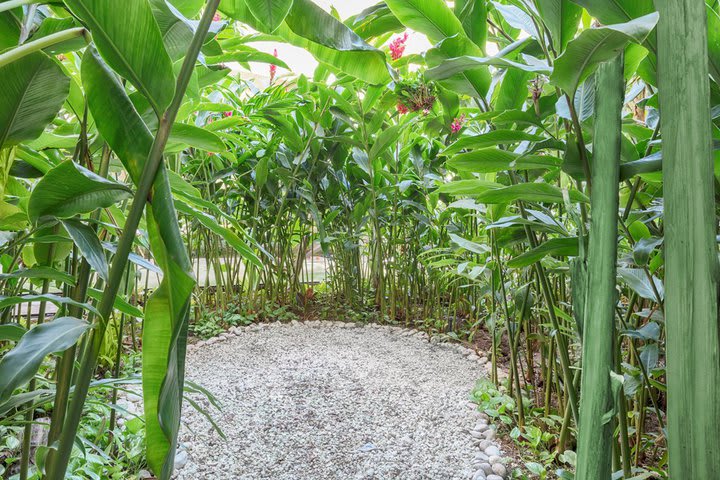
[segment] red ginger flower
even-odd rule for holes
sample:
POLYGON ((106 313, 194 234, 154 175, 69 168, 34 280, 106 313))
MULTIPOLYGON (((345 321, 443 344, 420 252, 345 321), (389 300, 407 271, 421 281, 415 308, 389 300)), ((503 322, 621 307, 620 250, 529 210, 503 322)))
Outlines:
POLYGON ((227 111, 223 113, 223 117, 225 117, 225 118, 229 117, 233 115, 232 111, 227 111))
POLYGON ((408 107, 404 104, 400 102, 399 102, 396 107, 397 111, 402 115, 407 114, 409 111, 408 107))
POLYGON ((406 46, 405 44, 408 38, 408 33, 406 32, 401 36, 399 36, 393 39, 391 43, 389 44, 389 48, 391 53, 391 57, 393 61, 397 60, 402 57, 406 46))
MULTIPOLYGON (((271 64, 269 68, 270 76, 270 83, 272 84, 276 75, 277 67, 275 64, 271 64)), ((278 55, 277 49, 274 49, 273 54, 277 59, 278 55)))
POLYGON ((450 126, 451 132, 455 133, 459 132, 462 128, 464 124, 466 119, 465 114, 463 114, 458 117, 454 119, 450 126))

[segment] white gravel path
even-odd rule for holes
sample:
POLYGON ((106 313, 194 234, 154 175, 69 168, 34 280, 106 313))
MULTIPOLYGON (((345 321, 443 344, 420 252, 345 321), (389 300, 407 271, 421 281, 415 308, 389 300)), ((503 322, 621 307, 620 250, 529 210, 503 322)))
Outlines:
POLYGON ((351 328, 338 322, 295 322, 291 325, 271 324, 244 328, 189 349, 186 376, 214 393, 224 408, 214 416, 228 438, 225 442, 211 427, 206 418, 185 403, 177 479, 296 480, 376 479, 431 480, 470 479, 477 466, 478 444, 469 433, 480 419, 467 400, 475 382, 485 371, 475 358, 456 346, 437 346, 406 330, 374 326, 351 328))

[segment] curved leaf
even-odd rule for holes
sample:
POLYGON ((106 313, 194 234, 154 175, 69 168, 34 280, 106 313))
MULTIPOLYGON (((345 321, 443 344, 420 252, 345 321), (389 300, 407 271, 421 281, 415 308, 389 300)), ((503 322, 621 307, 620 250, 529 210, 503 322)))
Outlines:
POLYGON ((274 31, 282 23, 292 8, 293 0, 245 0, 247 7, 253 16, 270 31, 274 31))
POLYGON ((45 54, 38 52, 24 57, 0 68, 0 77, 4 80, 0 92, 0 148, 6 147, 39 137, 58 113, 69 93, 70 80, 58 65, 45 54))
POLYGON ((90 328, 90 324, 84 320, 72 317, 61 317, 33 328, 23 335, 17 345, 0 360, 0 405, 8 400, 15 389, 27 382, 33 377, 46 355, 55 352, 63 351, 75 344, 82 334, 90 328))
POLYGON ((597 67, 601 63, 614 58, 631 42, 642 43, 654 28, 658 20, 658 13, 652 13, 626 23, 611 25, 585 30, 575 39, 569 43, 564 53, 555 61, 553 73, 550 78, 551 82, 563 89, 568 94, 573 98, 579 84, 589 76, 597 67))
POLYGON ((121 200, 128 199, 133 195, 129 187, 97 175, 69 159, 52 169, 41 179, 33 190, 28 205, 28 216, 33 223, 44 217, 69 218, 82 213, 88 213, 100 208, 105 208, 121 200))
POLYGON ((476 173, 491 173, 508 170, 547 169, 561 166, 562 160, 556 157, 537 155, 523 155, 504 150, 493 148, 484 148, 457 155, 447 162, 448 166, 459 171, 464 171, 476 173))
POLYGON ((183 145, 211 152, 220 152, 225 149, 225 145, 221 138, 212 132, 206 130, 189 124, 175 123, 171 131, 166 151, 176 151, 178 145, 183 145))
POLYGON ((79 250, 88 263, 97 273, 101 278, 107 281, 109 270, 106 256, 95 231, 87 225, 77 220, 64 220, 63 225, 79 250))
POLYGON ((148 100, 159 117, 169 104, 174 94, 175 80, 170 57, 165 49, 160 30, 147 0, 110 1, 106 0, 65 0, 66 5, 91 30, 97 49, 112 68, 132 83, 148 100))
MULTIPOLYGON (((522 183, 487 191, 477 196, 476 200, 481 203, 493 204, 500 203, 508 203, 514 201, 545 202, 550 203, 564 203, 564 195, 563 190, 553 185, 545 183, 522 183)), ((576 190, 569 190, 568 194, 571 201, 576 202, 589 203, 589 199, 583 194, 576 190)))

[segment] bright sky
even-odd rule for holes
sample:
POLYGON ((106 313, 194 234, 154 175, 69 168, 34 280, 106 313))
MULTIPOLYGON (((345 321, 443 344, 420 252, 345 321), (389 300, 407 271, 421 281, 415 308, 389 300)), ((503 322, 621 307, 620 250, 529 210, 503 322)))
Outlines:
MULTIPOLYGON (((312 75, 318 62, 307 52, 303 49, 283 43, 271 42, 256 42, 251 46, 268 53, 272 53, 275 48, 278 52, 278 57, 284 61, 296 75, 303 74, 312 75)), ((328 12, 333 5, 343 20, 362 11, 378 2, 378 0, 312 0, 328 12)), ((406 54, 423 52, 430 47, 430 43, 424 35, 417 33, 412 33, 406 44, 406 54)), ((256 64, 251 64, 251 70, 255 73, 265 76, 269 75, 269 66, 265 64, 256 64)), ((278 69, 278 75, 283 75, 282 69, 278 69)))

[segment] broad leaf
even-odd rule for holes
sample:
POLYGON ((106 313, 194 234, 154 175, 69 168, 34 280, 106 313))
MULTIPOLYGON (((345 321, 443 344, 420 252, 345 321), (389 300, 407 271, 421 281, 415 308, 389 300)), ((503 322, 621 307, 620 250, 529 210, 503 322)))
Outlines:
POLYGON ((28 382, 36 373, 46 355, 51 353, 64 351, 76 343, 80 336, 90 328, 90 324, 84 320, 72 317, 62 317, 38 326, 25 333, 15 347, 0 360, 0 405, 8 400, 15 389, 28 382))
POLYGON ((166 151, 175 151, 184 147, 190 147, 212 152, 221 152, 225 150, 225 145, 221 138, 214 133, 198 127, 189 124, 175 123, 173 127, 167 144, 166 151))
MULTIPOLYGON (((169 478, 172 470, 180 419, 188 314, 191 293, 195 284, 190 263, 179 227, 166 168, 162 163, 153 184, 150 209, 146 210, 147 218, 146 222, 150 237, 152 252, 163 273, 163 279, 146 304, 143 334, 143 387, 145 411, 148 464, 158 476, 169 478)), ((153 137, 132 104, 123 87, 94 51, 88 50, 83 57, 82 74, 89 106, 99 130, 127 169, 134 181, 138 181, 152 145, 153 137)))
POLYGON ((160 30, 147 0, 126 0, 121 2, 105 0, 64 0, 67 6, 91 31, 98 51, 113 69, 132 83, 147 99, 158 116, 166 109, 173 97, 175 88, 175 80, 170 57, 165 49, 160 30))
POLYGON ((106 256, 95 231, 87 225, 77 220, 65 220, 62 223, 83 256, 100 277, 106 281, 108 280, 108 276, 109 270, 106 256))
POLYGON ((493 148, 484 148, 457 155, 447 162, 448 166, 459 171, 464 171, 476 173, 491 173, 508 170, 545 169, 557 167, 561 166, 562 160, 556 157, 536 155, 522 155, 505 150, 493 148))
POLYGON ((70 80, 58 65, 45 54, 38 52, 26 56, 0 68, 0 78, 4 79, 0 92, 0 149, 39 137, 58 113, 69 93, 70 80))
POLYGON ((31 195, 28 205, 28 215, 31 221, 35 222, 44 217, 69 218, 79 214, 91 212, 99 208, 105 208, 121 200, 131 198, 132 192, 127 186, 101 177, 68 159, 50 171, 38 182, 31 195))
POLYGON ((536 262, 549 255, 558 256, 577 256, 579 249, 579 241, 578 237, 572 237, 568 238, 553 238, 546 241, 534 248, 508 261, 507 266, 511 268, 521 268, 531 265, 536 262))
MULTIPOLYGON (((476 200, 481 203, 493 204, 498 203, 508 203, 514 201, 545 202, 550 203, 564 203, 564 195, 563 190, 553 185, 545 183, 521 183, 484 192, 477 196, 476 200)), ((567 193, 571 201, 576 202, 589 203, 589 199, 583 194, 576 190, 569 190, 567 193)))
POLYGON ((290 11, 293 4, 293 0, 245 0, 247 7, 253 16, 264 26, 270 31, 274 31, 284 20, 290 11))
POLYGON ((611 25, 585 30, 575 39, 569 43, 564 53, 556 60, 553 73, 550 78, 551 82, 561 88, 573 98, 580 83, 593 73, 599 64, 616 57, 630 42, 642 43, 654 28, 658 20, 658 13, 653 13, 626 23, 611 25))
POLYGON ((549 31, 553 47, 556 53, 560 54, 574 37, 578 29, 580 20, 582 13, 582 8, 568 0, 538 0, 536 2, 539 14, 549 31))

